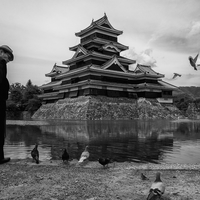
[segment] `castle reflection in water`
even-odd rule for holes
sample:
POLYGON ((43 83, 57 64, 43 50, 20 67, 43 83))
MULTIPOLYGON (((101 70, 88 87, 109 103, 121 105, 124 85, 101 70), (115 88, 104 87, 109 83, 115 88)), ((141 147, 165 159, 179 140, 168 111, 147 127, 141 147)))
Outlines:
POLYGON ((86 144, 89 145, 90 157, 90 161, 96 161, 99 157, 104 156, 111 157, 120 162, 126 161, 135 162, 151 162, 155 163, 170 162, 193 163, 200 162, 200 155, 198 155, 200 148, 199 142, 200 136, 200 121, 181 121, 173 122, 164 120, 148 121, 135 120, 133 121, 53 121, 49 122, 49 125, 31 126, 8 125, 7 129, 6 148, 9 155, 22 158, 30 157, 30 151, 35 143, 39 144, 41 159, 59 159, 63 148, 67 148, 72 158, 78 159, 86 144), (188 156, 192 152, 187 152, 185 146, 191 145, 193 148, 192 153, 195 154, 189 161, 188 156), (14 147, 15 152, 12 151, 14 147))

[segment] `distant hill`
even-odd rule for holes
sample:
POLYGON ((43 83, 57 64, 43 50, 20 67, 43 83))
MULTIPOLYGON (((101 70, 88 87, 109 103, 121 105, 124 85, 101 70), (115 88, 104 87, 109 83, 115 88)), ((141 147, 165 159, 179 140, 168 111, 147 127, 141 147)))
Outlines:
POLYGON ((185 96, 187 94, 189 96, 195 98, 200 98, 200 87, 191 86, 187 86, 185 87, 179 87, 178 86, 179 90, 174 92, 174 96, 181 95, 179 94, 184 94, 185 92, 185 96))

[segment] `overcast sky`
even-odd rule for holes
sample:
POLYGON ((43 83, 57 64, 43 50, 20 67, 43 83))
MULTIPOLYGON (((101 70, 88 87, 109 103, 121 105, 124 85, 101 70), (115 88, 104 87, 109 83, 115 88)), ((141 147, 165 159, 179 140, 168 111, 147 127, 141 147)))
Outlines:
MULTIPOLYGON (((13 62, 8 63, 8 77, 11 84, 18 82, 25 85, 30 78, 32 83, 39 86, 50 81, 50 79, 44 75, 52 70, 54 63, 60 64, 65 60, 69 59, 76 53, 68 49, 80 43, 80 38, 75 36, 76 33, 90 25, 92 19, 96 20, 102 17, 105 12, 114 29, 123 30, 123 34, 118 37, 118 42, 130 47, 129 50, 121 53, 121 55, 131 58, 136 59, 138 63, 151 65, 156 72, 165 74, 164 80, 176 86, 200 86, 200 66, 197 72, 190 66, 188 58, 190 56, 195 57, 200 50, 200 0, 98 0, 6 0, 0 0, 0 45, 4 44, 9 46, 13 49, 15 58, 13 62), (183 76, 172 79, 173 73, 178 73, 183 76)), ((136 65, 132 65, 131 68, 133 71, 136 65)), ((200 57, 197 62, 200 64, 200 57)))

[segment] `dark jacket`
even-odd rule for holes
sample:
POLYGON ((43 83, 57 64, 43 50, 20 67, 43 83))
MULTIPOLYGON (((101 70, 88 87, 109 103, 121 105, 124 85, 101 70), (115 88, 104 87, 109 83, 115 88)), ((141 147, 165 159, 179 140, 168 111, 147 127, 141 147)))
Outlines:
POLYGON ((6 61, 4 59, 0 58, 0 101, 6 101, 8 99, 9 83, 7 77, 6 79, 7 73, 7 68, 6 61))

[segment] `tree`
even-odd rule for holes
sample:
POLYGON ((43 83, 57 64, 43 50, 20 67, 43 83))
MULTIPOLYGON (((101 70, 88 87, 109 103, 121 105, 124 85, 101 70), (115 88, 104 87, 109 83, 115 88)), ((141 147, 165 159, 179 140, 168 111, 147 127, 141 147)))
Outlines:
POLYGON ((41 91, 38 86, 32 84, 31 80, 28 80, 27 85, 26 83, 26 88, 24 92, 23 99, 25 103, 29 103, 27 102, 31 99, 37 98, 37 95, 42 93, 41 92, 41 91))
POLYGON ((15 83, 10 85, 9 94, 9 100, 10 100, 15 103, 17 104, 21 104, 21 102, 23 98, 23 93, 25 89, 25 87, 19 83, 15 83))
POLYGON ((42 100, 38 99, 37 95, 42 93, 42 92, 38 86, 32 84, 31 80, 29 79, 26 85, 27 86, 24 86, 19 83, 15 83, 10 86, 9 96, 9 100, 7 102, 7 110, 12 111, 23 111, 28 110, 26 111, 32 112, 36 111, 41 105, 41 101, 42 100))
POLYGON ((26 110, 32 113, 34 113, 41 105, 41 101, 39 99, 35 98, 36 99, 29 99, 28 103, 25 109, 26 110))
POLYGON ((13 102, 18 104, 19 102, 20 104, 23 97, 23 95, 21 91, 17 89, 13 89, 10 93, 10 100, 13 101, 13 102))
POLYGON ((26 88, 23 84, 22 86, 21 83, 17 83, 19 82, 15 83, 14 83, 10 85, 10 91, 11 91, 15 89, 19 89, 18 90, 22 91, 26 88))

